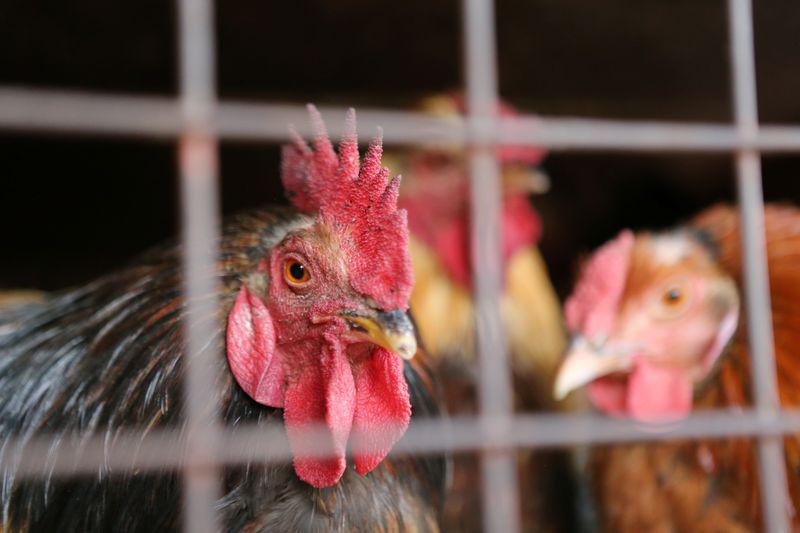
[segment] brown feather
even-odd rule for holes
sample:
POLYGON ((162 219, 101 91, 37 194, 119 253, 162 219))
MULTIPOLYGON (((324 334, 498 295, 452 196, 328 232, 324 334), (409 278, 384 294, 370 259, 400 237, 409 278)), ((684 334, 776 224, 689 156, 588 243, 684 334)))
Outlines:
POLYGON ((45 298, 45 293, 34 290, 11 290, 0 292, 0 310, 10 308, 15 306, 42 302, 45 298))

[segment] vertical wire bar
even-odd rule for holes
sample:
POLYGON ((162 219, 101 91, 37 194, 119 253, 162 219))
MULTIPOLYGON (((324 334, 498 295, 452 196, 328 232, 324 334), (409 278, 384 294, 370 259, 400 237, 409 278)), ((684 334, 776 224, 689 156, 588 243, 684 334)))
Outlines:
MULTIPOLYGON (((500 314, 501 272, 500 166, 493 146, 479 144, 470 148, 471 202, 471 243, 476 315, 477 344, 479 359, 479 403, 486 434, 511 431, 510 417, 513 406, 512 385, 505 336, 500 314), (485 423, 492 420, 491 428, 485 423)), ((467 111, 471 138, 483 140, 495 121, 495 109, 498 101, 494 9, 493 0, 465 0, 463 5, 467 111)), ((481 454, 483 521, 484 531, 515 533, 520 527, 516 457, 513 452, 492 450, 481 454)))
MULTIPOLYGON (((743 257, 745 293, 756 412, 761 417, 768 420, 777 417, 779 406, 769 287, 760 155, 756 150, 744 149, 736 152, 737 179, 741 219, 741 234, 743 257)), ((732 67, 732 81, 736 123, 742 138, 755 138, 758 132, 758 124, 752 8, 750 0, 728 0, 732 67)), ((760 436, 758 447, 758 456, 760 467, 760 490, 765 529, 770 532, 789 532, 787 512, 789 508, 782 436, 760 436)))
POLYGON ((213 369, 216 355, 207 345, 208 320, 217 316, 218 301, 209 295, 218 294, 215 271, 219 225, 217 141, 213 122, 215 106, 215 69, 213 7, 211 0, 179 0, 180 76, 181 105, 185 123, 179 149, 184 249, 185 295, 187 306, 187 322, 184 326, 187 344, 184 400, 186 421, 187 451, 187 466, 183 472, 183 529, 188 533, 215 533, 218 529, 215 507, 220 493, 221 476, 215 458, 218 439, 217 414, 214 403, 217 395, 209 392, 215 388, 213 369))

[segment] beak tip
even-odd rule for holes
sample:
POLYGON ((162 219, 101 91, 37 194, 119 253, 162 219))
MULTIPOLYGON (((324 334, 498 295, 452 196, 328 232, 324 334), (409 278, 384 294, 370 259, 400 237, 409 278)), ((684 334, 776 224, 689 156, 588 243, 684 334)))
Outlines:
POLYGON ((560 401, 564 399, 571 391, 568 387, 566 387, 563 383, 557 382, 553 389, 553 397, 556 401, 560 401))
POLYGON ((339 313, 345 320, 359 327, 358 339, 375 344, 395 354, 403 360, 408 360, 414 357, 418 348, 413 325, 405 312, 398 310, 386 312, 373 311, 369 312, 345 310, 339 313))
POLYGON ((613 353, 599 354, 595 349, 580 345, 570 349, 563 361, 557 373, 553 390, 553 397, 558 401, 564 399, 572 392, 587 385, 604 376, 617 372, 623 372, 629 370, 631 362, 631 356, 626 353, 613 353))
POLYGON ((405 360, 409 360, 413 358, 417 350, 416 343, 405 343, 396 347, 395 353, 405 360))

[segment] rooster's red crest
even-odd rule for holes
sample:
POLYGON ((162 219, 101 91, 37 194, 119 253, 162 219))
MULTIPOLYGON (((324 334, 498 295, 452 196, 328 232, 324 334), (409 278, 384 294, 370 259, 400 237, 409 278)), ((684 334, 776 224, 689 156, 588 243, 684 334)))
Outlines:
POLYGON ((363 161, 360 161, 356 132, 355 111, 350 108, 346 118, 344 132, 337 157, 318 110, 309 103, 308 108, 314 131, 313 147, 309 147, 296 132, 292 129, 292 143, 283 147, 282 156, 282 182, 289 198, 298 211, 317 214, 319 221, 347 234, 347 241, 354 249, 351 255, 351 283, 360 292, 370 296, 386 309, 407 308, 413 280, 408 245, 408 230, 406 212, 396 207, 400 181, 399 175, 389 180, 389 169, 381 166, 382 136, 380 131, 369 147, 363 161))

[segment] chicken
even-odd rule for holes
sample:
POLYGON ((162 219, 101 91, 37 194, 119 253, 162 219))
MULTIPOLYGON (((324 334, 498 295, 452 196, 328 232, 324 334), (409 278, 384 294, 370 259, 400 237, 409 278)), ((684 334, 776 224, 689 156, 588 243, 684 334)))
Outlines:
MULTIPOLYGON (((408 210, 415 283, 411 298, 411 308, 418 322, 421 336, 430 352, 443 385, 449 412, 455 414, 476 413, 478 368, 475 346, 475 306, 471 290, 473 281, 470 256, 470 204, 468 163, 464 153, 447 146, 427 146, 406 154, 392 166, 403 172, 404 180, 400 202, 408 210)), ((547 178, 534 168, 545 156, 542 149, 505 146, 498 148, 503 173, 502 242, 504 286, 501 308, 513 366, 517 410, 529 412, 555 408, 550 395, 555 372, 565 345, 560 306, 536 244, 541 234, 541 223, 527 196, 532 192, 541 192, 547 185, 547 178)), ((519 466, 524 508, 524 527, 527 531, 565 529, 572 513, 570 501, 570 469, 567 456, 560 451, 519 452, 519 466)), ((476 456, 455 457, 453 487, 449 493, 446 506, 446 530, 475 531, 480 528, 480 475, 476 456)), ((423 110, 441 117, 455 117, 464 112, 464 100, 458 95, 430 97, 421 104, 423 110)), ((499 104, 499 115, 512 116, 517 113, 507 103, 499 104)))
MULTIPOLYGON (((320 531, 437 531, 445 471, 443 456, 384 458, 405 431, 411 417, 435 416, 440 413, 431 374, 415 356, 417 341, 407 310, 412 280, 405 212, 397 208, 399 178, 389 179, 388 169, 381 167, 382 140, 378 136, 360 163, 352 110, 337 157, 315 108, 309 107, 317 135, 311 149, 297 136, 283 151, 282 182, 295 208, 270 208, 240 215, 226 224, 221 235, 218 271, 220 316, 204 318, 205 347, 213 353, 219 411, 227 429, 234 432, 250 423, 283 422, 294 459, 293 464, 249 464, 225 469, 224 495, 218 505, 226 532, 320 531), (321 426, 325 443, 305 441, 304 429, 321 426), (308 445, 327 444, 328 457, 310 452, 308 445)), ((182 298, 181 247, 169 244, 148 253, 130 267, 73 290, 49 296, 43 303, 15 307, 0 315, 0 429, 3 442, 11 436, 23 439, 42 433, 65 439, 73 433, 104 435, 111 441, 120 428, 145 433, 158 427, 184 428, 181 401, 185 342, 181 331, 187 308, 182 298)), ((6 461, 0 490, 4 532, 173 531, 180 528, 180 491, 176 473, 106 472, 71 480, 16 480, 13 461, 6 461)))
MULTIPOLYGON (((413 152, 395 165, 405 178, 400 201, 409 213, 410 239, 416 284, 411 297, 411 305, 418 320, 421 335, 435 360, 466 380, 474 381, 476 366, 474 323, 474 305, 471 294, 472 280, 469 216, 470 203, 468 163, 464 154, 444 147, 432 146, 413 152)), ((509 339, 515 374, 540 385, 539 403, 549 404, 550 384, 565 344, 558 300, 550 283, 544 263, 535 245, 541 235, 541 221, 527 198, 530 193, 543 191, 547 186, 547 177, 532 167, 544 159, 544 150, 505 146, 497 149, 502 162, 504 192, 502 213, 503 231, 502 246, 505 286, 501 310, 509 339), (536 305, 531 305, 531 298, 536 298, 536 305)), ((458 95, 431 97, 421 105, 424 110, 445 117, 463 113, 463 99, 458 95)), ((450 407, 462 412, 474 410, 474 394, 451 399, 450 407)), ((500 106, 500 115, 509 116, 517 114, 507 103, 500 106)))
MULTIPOLYGON (((567 324, 575 337, 558 376, 555 392, 559 397, 585 384, 595 407, 610 415, 651 422, 681 419, 696 409, 738 409, 752 405, 750 359, 740 300, 742 274, 738 211, 731 207, 718 205, 700 214, 686 226, 664 233, 623 233, 599 249, 589 260, 565 308, 567 324)), ((753 440, 741 438, 597 447, 588 460, 599 521, 605 531, 660 531, 739 532, 760 530, 762 525, 753 440)), ((784 407, 800 407, 800 377, 797 353, 800 324, 800 210, 787 206, 766 206, 766 232, 780 401, 784 407)), ((800 502, 800 439, 795 435, 784 440, 791 498, 795 506, 800 502)), ((796 512, 792 512, 795 528, 800 527, 796 512)))

